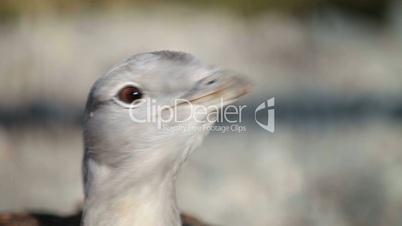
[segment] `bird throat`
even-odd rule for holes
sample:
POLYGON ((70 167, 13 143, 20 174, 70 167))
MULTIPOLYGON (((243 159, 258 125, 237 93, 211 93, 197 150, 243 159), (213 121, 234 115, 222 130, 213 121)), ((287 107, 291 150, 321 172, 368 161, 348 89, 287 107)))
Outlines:
POLYGON ((176 201, 175 192, 175 179, 178 169, 174 169, 170 172, 163 175, 150 177, 137 177, 138 172, 133 172, 129 170, 111 169, 109 167, 99 164, 93 160, 84 158, 84 170, 86 167, 85 186, 85 191, 86 195, 84 207, 82 226, 177 226, 181 225, 179 212, 176 201))

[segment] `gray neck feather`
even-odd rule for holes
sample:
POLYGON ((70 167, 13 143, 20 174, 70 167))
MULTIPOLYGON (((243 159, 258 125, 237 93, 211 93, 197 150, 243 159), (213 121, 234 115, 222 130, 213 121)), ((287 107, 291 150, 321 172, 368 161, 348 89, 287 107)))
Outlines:
POLYGON ((92 156, 90 150, 86 148, 84 156, 83 168, 85 191, 85 199, 82 226, 177 226, 181 225, 180 214, 176 201, 175 188, 175 180, 178 172, 181 166, 193 148, 193 146, 189 146, 182 150, 177 150, 175 155, 169 150, 163 150, 163 152, 147 153, 142 156, 138 156, 129 157, 123 162, 112 167, 102 163, 92 156), (157 158, 163 158, 165 164, 160 164, 157 158), (141 162, 135 161, 133 157, 141 159, 141 162), (158 164, 152 164, 155 160, 158 164), (165 155, 162 153, 170 153, 165 155))
POLYGON ((101 165, 90 158, 85 160, 87 169, 87 180, 85 185, 86 197, 84 208, 84 215, 83 226, 161 226, 177 226, 181 224, 175 196, 175 188, 174 184, 175 172, 168 172, 164 177, 144 178, 140 180, 132 180, 135 172, 117 169, 112 169, 104 165, 101 165))

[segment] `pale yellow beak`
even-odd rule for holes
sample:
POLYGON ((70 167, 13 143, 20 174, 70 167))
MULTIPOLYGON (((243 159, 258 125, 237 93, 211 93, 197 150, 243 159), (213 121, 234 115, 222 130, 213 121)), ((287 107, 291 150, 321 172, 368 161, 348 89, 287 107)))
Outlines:
POLYGON ((250 92, 252 87, 251 83, 245 76, 235 72, 227 70, 221 70, 209 76, 198 82, 196 86, 188 93, 181 98, 184 99, 193 104, 206 105, 214 105, 219 102, 225 105, 232 103, 242 96, 250 92))

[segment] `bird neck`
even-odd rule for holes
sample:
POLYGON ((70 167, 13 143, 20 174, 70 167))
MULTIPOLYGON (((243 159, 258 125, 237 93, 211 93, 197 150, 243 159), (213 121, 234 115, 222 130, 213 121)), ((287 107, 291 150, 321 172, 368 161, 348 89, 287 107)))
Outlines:
POLYGON ((85 182, 85 189, 86 195, 84 207, 83 221, 82 226, 177 226, 181 225, 180 217, 175 195, 175 178, 178 170, 172 170, 160 175, 152 175, 152 177, 136 177, 137 173, 129 169, 113 168, 97 163, 94 159, 84 159, 84 169, 86 169, 85 182))

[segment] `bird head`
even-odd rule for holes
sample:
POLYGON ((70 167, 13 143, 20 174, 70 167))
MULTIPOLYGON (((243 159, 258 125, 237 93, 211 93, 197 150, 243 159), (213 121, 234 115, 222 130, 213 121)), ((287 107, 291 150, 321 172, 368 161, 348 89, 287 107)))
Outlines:
POLYGON ((250 88, 250 83, 236 72, 205 64, 189 54, 180 52, 163 51, 134 55, 122 63, 118 64, 96 81, 90 92, 86 107, 84 123, 84 138, 87 156, 99 164, 117 168, 133 168, 143 173, 167 172, 181 164, 192 150, 201 143, 203 137, 207 134, 207 130, 190 129, 199 126, 205 128, 212 125, 216 119, 216 113, 220 108, 233 102, 239 97, 247 93, 250 88))

